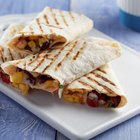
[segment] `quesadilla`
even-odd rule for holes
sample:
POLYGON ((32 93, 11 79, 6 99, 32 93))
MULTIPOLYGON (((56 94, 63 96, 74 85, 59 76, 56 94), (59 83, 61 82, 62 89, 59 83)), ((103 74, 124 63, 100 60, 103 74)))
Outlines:
POLYGON ((64 11, 47 7, 30 23, 19 33, 15 35, 9 43, 10 48, 12 48, 21 52, 30 54, 34 54, 44 50, 46 50, 46 48, 49 48, 57 44, 62 44, 67 42, 67 43, 73 40, 78 36, 87 32, 92 29, 93 25, 93 21, 87 17, 83 15, 77 14, 72 12, 64 11))
POLYGON ((65 88, 63 92, 63 97, 64 101, 70 102, 72 103, 87 104, 88 106, 95 107, 108 107, 106 108, 112 107, 117 108, 115 107, 120 107, 124 106, 127 102, 127 100, 121 88, 116 79, 112 70, 109 65, 105 65, 107 66, 103 66, 78 79, 74 81, 65 88))
POLYGON ((9 48, 8 49, 7 43, 13 36, 15 34, 22 30, 24 26, 23 24, 11 24, 3 34, 0 40, 0 78, 1 78, 3 82, 8 83, 10 83, 10 79, 8 75, 4 73, 2 69, 1 68, 1 64, 3 64, 3 63, 8 61, 20 59, 24 57, 26 57, 19 53, 18 53, 15 51, 9 48))
POLYGON ((28 56, 24 59, 12 61, 2 64, 2 68, 10 77, 11 82, 20 85, 25 86, 29 86, 32 88, 40 89, 51 92, 57 92, 61 95, 62 90, 61 88, 66 85, 70 83, 76 79, 84 75, 114 59, 120 56, 121 52, 121 50, 120 45, 116 42, 104 39, 91 37, 86 37, 88 38, 79 38, 68 44, 54 49, 48 50, 45 51, 39 54, 34 55, 30 55, 28 56))

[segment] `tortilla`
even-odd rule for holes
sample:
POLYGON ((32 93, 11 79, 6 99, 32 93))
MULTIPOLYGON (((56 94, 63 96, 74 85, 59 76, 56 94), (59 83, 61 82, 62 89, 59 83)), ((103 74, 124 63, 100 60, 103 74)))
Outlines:
POLYGON ((30 23, 19 33, 14 36, 9 43, 9 47, 14 49, 23 53, 32 54, 34 54, 47 49, 59 43, 60 44, 67 43, 75 39, 76 37, 85 33, 92 29, 93 25, 93 21, 87 17, 86 16, 71 12, 55 9, 48 7, 47 7, 40 13, 39 13, 37 17, 30 23))
POLYGON ((56 92, 56 91, 60 92, 61 90, 58 91, 59 87, 65 86, 66 85, 70 83, 76 79, 84 75, 114 59, 120 56, 121 52, 121 48, 119 44, 116 42, 104 39, 92 37, 89 37, 85 38, 79 38, 68 44, 54 49, 48 50, 45 51, 39 54, 27 56, 25 59, 17 60, 8 62, 3 64, 2 67, 5 73, 9 74, 11 78, 11 82, 16 82, 19 84, 23 83, 30 86, 31 88, 35 88, 45 90, 51 92, 56 92), (18 81, 15 80, 17 79, 18 81))
POLYGON ((118 83, 118 81, 117 81, 113 71, 109 65, 105 65, 93 71, 74 81, 65 88, 63 92, 63 97, 64 101, 70 102, 73 103, 86 104, 92 107, 112 107, 117 108, 115 107, 120 107, 124 106, 127 102, 127 100, 121 87, 118 83))
POLYGON ((3 72, 1 68, 1 64, 3 64, 3 63, 8 61, 20 59, 24 57, 26 57, 22 54, 17 52, 16 51, 9 48, 8 47, 7 43, 13 36, 15 34, 22 30, 24 26, 23 24, 11 24, 6 30, 3 34, 0 41, 0 78, 4 81, 2 82, 9 83, 10 83, 9 76, 3 72))
POLYGON ((11 24, 6 30, 3 34, 0 41, 0 64, 1 64, 8 61, 20 59, 24 57, 21 53, 17 53, 16 51, 9 48, 8 47, 7 43, 13 36, 24 28, 24 25, 20 23, 18 24, 11 24))

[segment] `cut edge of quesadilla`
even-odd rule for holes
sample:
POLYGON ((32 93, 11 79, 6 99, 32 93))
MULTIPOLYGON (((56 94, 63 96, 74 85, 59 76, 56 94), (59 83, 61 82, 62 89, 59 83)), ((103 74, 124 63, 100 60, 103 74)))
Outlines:
POLYGON ((62 44, 66 43, 67 40, 62 36, 55 36, 54 34, 50 36, 45 35, 41 36, 42 35, 36 36, 28 36, 24 37, 26 36, 17 37, 13 39, 8 43, 9 47, 18 51, 19 52, 27 54, 31 54, 31 53, 35 54, 39 52, 43 51, 52 47, 53 46, 57 45, 58 44, 62 44))
POLYGON ((101 67, 86 75, 76 80, 66 87, 63 92, 63 100, 67 102, 75 103, 86 104, 89 106, 94 107, 98 107, 115 108, 124 107, 127 102, 127 100, 122 89, 115 76, 109 65, 108 65, 101 67))
MULTIPOLYGON (((55 86, 55 90, 52 91, 58 90, 59 85, 63 85, 65 86, 73 81, 78 78, 88 73, 102 65, 103 65, 112 60, 120 56, 121 52, 121 48, 119 44, 116 42, 92 37, 88 42, 88 38, 75 40, 67 45, 60 48, 55 49, 47 50, 39 54, 34 55, 30 55, 23 59, 6 63, 2 65, 4 70, 7 73, 7 69, 8 65, 13 65, 18 68, 20 69, 16 70, 15 68, 15 71, 22 71, 27 74, 32 76, 36 78, 33 79, 39 79, 37 78, 45 75, 46 79, 51 79, 51 86, 55 86)), ((45 85, 36 85, 31 83, 31 88, 35 88, 45 90, 43 89, 44 87, 47 92, 45 85)), ((59 89, 58 93, 61 98, 61 93, 59 89)), ((9 74, 13 74, 10 72, 8 72, 9 74)), ((49 92, 51 92, 50 89, 49 92)))
POLYGON ((4 83, 10 84, 8 83, 10 83, 10 79, 8 75, 1 69, 1 64, 3 64, 5 62, 13 60, 20 59, 26 56, 22 54, 15 51, 10 48, 8 48, 7 42, 17 33, 23 29, 25 25, 21 23, 17 23, 15 24, 11 24, 5 31, 2 36, 0 40, 0 77, 4 83))
MULTIPOLYGON (((51 77, 52 76, 47 75, 43 75, 36 72, 25 71, 24 69, 20 69, 20 68, 15 66, 16 62, 16 61, 9 61, 9 62, 7 62, 3 64, 2 63, 2 68, 5 73, 9 75, 11 84, 17 89, 23 93, 25 95, 27 95, 30 89, 32 88, 36 89, 40 89, 51 93, 58 93, 58 92, 61 87, 61 86, 58 80, 51 77), (12 62, 13 64, 11 64, 12 62), (10 63, 10 66, 9 64, 10 63)), ((21 62, 19 61, 17 61, 17 62, 21 62)))
POLYGON ((29 24, 19 33, 14 36, 9 43, 9 47, 21 52, 29 54, 34 54, 44 50, 53 46, 57 44, 61 44, 69 42, 76 38, 78 36, 87 32, 92 29, 93 25, 93 21, 87 17, 83 15, 74 13, 75 12, 64 11, 48 7, 47 7, 40 13, 39 13, 37 17, 29 24))

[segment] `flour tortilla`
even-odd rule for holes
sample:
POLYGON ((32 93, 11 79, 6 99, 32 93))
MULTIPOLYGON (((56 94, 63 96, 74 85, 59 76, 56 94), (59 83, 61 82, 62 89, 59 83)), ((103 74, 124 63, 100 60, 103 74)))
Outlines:
MULTIPOLYGON (((91 30, 93 26, 93 21, 87 17, 83 15, 78 14, 73 12, 64 11, 48 7, 47 7, 40 13, 39 13, 37 17, 29 24, 19 33, 14 36, 9 43, 10 48, 12 48, 22 52, 25 53, 32 54, 30 53, 36 53, 40 51, 38 46, 35 52, 32 50, 28 51, 30 50, 25 49, 25 46, 23 47, 18 46, 19 43, 23 43, 24 42, 26 44, 27 37, 37 37, 36 41, 37 40, 38 41, 40 37, 46 38, 50 41, 51 39, 51 43, 49 47, 51 47, 55 44, 60 43, 67 43, 73 40, 78 36, 83 34, 91 30)), ((28 38, 28 40, 30 40, 31 41, 33 39, 28 38)))
POLYGON ((24 24, 18 23, 16 24, 11 24, 6 30, 3 34, 0 40, 0 65, 3 63, 8 61, 20 59, 24 57, 22 54, 16 52, 16 51, 9 48, 8 47, 7 43, 10 39, 11 40, 12 37, 19 32, 24 28, 24 24))
POLYGON ((89 73, 74 81, 65 88, 63 92, 63 96, 64 100, 73 102, 74 104, 74 98, 76 98, 81 99, 76 95, 81 95, 83 99, 83 104, 87 104, 87 97, 89 92, 95 91, 100 94, 104 94, 108 96, 109 97, 114 97, 119 96, 121 97, 120 101, 117 106, 117 107, 121 107, 125 105, 127 102, 126 96, 125 95, 119 83, 118 82, 114 73, 110 66, 111 65, 106 64, 106 65, 99 68, 89 73), (73 97, 73 93, 75 94, 73 97))
MULTIPOLYGON (((59 47, 51 50, 47 50, 39 54, 34 55, 30 55, 23 59, 19 60, 11 61, 7 62, 2 65, 2 70, 3 68, 4 72, 10 75, 17 70, 16 69, 16 68, 20 68, 22 70, 29 72, 33 74, 45 75, 51 77, 56 80, 59 81, 60 85, 64 86, 70 83, 76 79, 94 70, 112 60, 120 56, 121 52, 121 50, 120 45, 116 42, 104 39, 92 37, 86 37, 88 38, 83 38, 77 39, 70 43, 62 47, 59 47)), ((36 88, 40 89, 41 88, 43 89, 44 87, 33 87, 32 85, 32 88, 36 88)))

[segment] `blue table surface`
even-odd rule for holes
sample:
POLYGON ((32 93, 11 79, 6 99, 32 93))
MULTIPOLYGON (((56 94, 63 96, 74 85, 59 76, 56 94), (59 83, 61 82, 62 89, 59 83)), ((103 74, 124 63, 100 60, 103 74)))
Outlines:
MULTIPOLYGON (((21 13, 27 13, 38 12, 42 10, 45 6, 49 6, 58 8, 66 10, 70 9, 77 12, 86 14, 88 16, 93 19, 95 24, 95 28, 103 32, 108 35, 117 40, 138 51, 140 51, 140 33, 131 30, 127 28, 120 24, 119 19, 119 10, 116 3, 116 0, 99 0, 101 1, 93 0, 37 0, 0 0, 0 15, 12 14, 21 13)), ((25 109, 2 93, 0 93, 0 140, 56 140, 65 140, 69 139, 63 135, 47 124, 25 109)), ((93 140, 140 140, 140 114, 131 119, 91 139, 93 140)))

